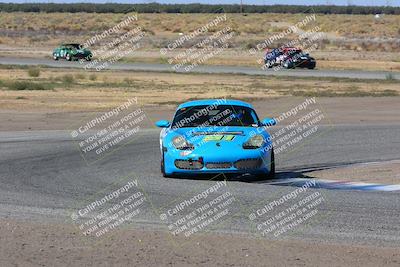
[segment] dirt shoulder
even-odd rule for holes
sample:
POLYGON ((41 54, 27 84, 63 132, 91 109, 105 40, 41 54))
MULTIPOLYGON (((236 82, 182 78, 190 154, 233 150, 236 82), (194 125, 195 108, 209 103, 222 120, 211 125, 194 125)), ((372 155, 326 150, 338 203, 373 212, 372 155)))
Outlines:
MULTIPOLYGON (((39 77, 31 77, 27 68, 0 68, 0 118, 2 122, 0 131, 29 130, 67 130, 80 121, 92 118, 101 112, 109 111, 132 98, 137 99, 137 105, 142 107, 149 119, 153 122, 159 119, 171 119, 175 109, 179 104, 193 99, 216 98, 238 99, 253 103, 260 117, 275 117, 300 104, 307 98, 315 97, 319 106, 324 112, 331 124, 387 124, 400 123, 400 115, 397 107, 400 100, 400 90, 396 81, 368 81, 330 78, 324 79, 313 79, 270 77, 222 74, 178 74, 118 71, 86 72, 81 70, 37 68, 39 77)), ((149 121, 149 127, 153 124, 149 121)))
POLYGON ((234 235, 210 234, 198 235, 189 241, 173 238, 167 232, 126 229, 116 230, 101 242, 85 239, 72 225, 64 224, 52 224, 34 223, 5 219, 1 219, 0 224, 1 245, 0 256, 1 266, 139 266, 384 266, 398 266, 400 262, 400 251, 396 248, 355 246, 339 244, 331 244, 297 241, 276 241, 253 239, 234 235))
POLYGON ((380 162, 376 162, 357 164, 341 167, 307 173, 307 175, 315 178, 322 179, 342 181, 359 182, 371 183, 392 184, 400 184, 400 160, 391 160, 393 161, 380 162))

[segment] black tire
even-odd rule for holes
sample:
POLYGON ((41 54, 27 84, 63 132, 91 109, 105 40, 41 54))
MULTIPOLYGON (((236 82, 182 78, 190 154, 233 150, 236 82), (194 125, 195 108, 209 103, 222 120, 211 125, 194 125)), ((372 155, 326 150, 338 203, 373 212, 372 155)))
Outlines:
POLYGON ((165 162, 164 157, 164 153, 163 151, 162 155, 160 167, 161 167, 161 172, 163 177, 166 178, 173 178, 176 176, 172 175, 167 175, 165 171, 165 167, 164 163, 165 165, 164 160, 165 162))
POLYGON ((59 58, 57 56, 53 55, 53 59, 57 61, 59 58))
POLYGON ((270 172, 267 174, 260 174, 256 176, 257 180, 261 180, 274 179, 275 177, 275 165, 274 152, 272 148, 271 157, 270 172))
POLYGON ((281 65, 286 69, 294 69, 295 67, 295 65, 290 63, 291 62, 285 62, 281 65))
POLYGON ((66 55, 66 59, 67 61, 71 61, 72 59, 71 55, 68 53, 66 55))
POLYGON ((271 160, 270 171, 267 177, 269 179, 273 179, 275 176, 275 164, 274 151, 272 148, 271 155, 271 160))
POLYGON ((166 173, 165 172, 164 157, 164 152, 162 152, 161 162, 160 166, 161 168, 161 172, 163 177, 167 177, 166 173))
POLYGON ((268 60, 266 63, 266 65, 268 68, 272 68, 274 64, 275 63, 268 60))

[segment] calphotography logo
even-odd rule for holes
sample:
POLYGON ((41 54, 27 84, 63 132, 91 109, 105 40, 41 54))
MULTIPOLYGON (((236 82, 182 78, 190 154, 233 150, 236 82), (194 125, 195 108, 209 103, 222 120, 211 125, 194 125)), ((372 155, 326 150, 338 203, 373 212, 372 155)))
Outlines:
POLYGON ((128 31, 126 29, 132 28, 132 24, 138 24, 138 14, 132 14, 122 21, 110 28, 100 34, 96 34, 86 41, 82 47, 86 48, 98 46, 92 51, 92 58, 91 62, 85 62, 84 60, 80 60, 80 64, 83 64, 85 70, 95 69, 97 71, 103 70, 108 68, 113 64, 128 56, 132 56, 137 50, 141 48, 141 41, 146 34, 140 25, 138 25, 128 31))
POLYGON ((291 25, 288 25, 283 31, 273 34, 261 42, 255 44, 255 47, 250 48, 249 51, 250 55, 257 56, 261 53, 265 54, 257 60, 257 64, 261 65, 261 67, 264 71, 272 67, 275 72, 282 69, 303 68, 314 69, 316 66, 316 61, 309 54, 315 51, 321 42, 325 37, 325 33, 321 32, 321 27, 318 23, 317 19, 317 15, 315 13, 304 16, 304 18, 291 25))
POLYGON ((99 114, 99 116, 92 118, 88 120, 71 132, 71 136, 77 144, 82 156, 87 163, 92 163, 124 145, 137 136, 146 119, 146 115, 143 109, 139 106, 137 97, 129 99, 124 103, 111 110, 99 114))
POLYGON ((324 197, 317 191, 310 194, 306 194, 308 189, 316 186, 316 182, 312 180, 309 181, 299 188, 272 201, 255 210, 248 215, 249 220, 256 224, 256 228, 263 237, 273 236, 275 238, 281 235, 294 230, 302 224, 313 218, 319 211, 318 207, 324 202, 324 197))
POLYGON ((400 267, 400 262, 400 1, 383 0, 313 1, 164 0, 160 1, 0 0, 0 267, 30 266, 156 266, 202 266, 258 267, 281 266, 400 267))
POLYGON ((213 226, 226 220, 233 214, 238 211, 235 211, 237 204, 235 197, 229 190, 227 187, 227 181, 216 181, 213 185, 203 190, 189 194, 187 197, 173 202, 166 207, 161 209, 160 220, 166 224, 168 229, 173 236, 182 236, 187 238, 194 234, 206 231, 212 229, 213 226))
POLYGON ((262 150, 268 151, 274 149, 274 154, 289 154, 289 152, 305 144, 303 142, 308 142, 331 129, 331 126, 325 126, 322 124, 329 124, 329 120, 323 112, 321 106, 317 105, 317 99, 314 97, 306 99, 301 103, 273 118, 278 125, 283 124, 287 126, 285 126, 274 129, 271 128, 272 125, 266 125, 262 128, 257 128, 250 132, 250 136, 255 136, 265 130, 270 131, 270 135, 265 140, 271 143, 262 150))
POLYGON ((230 47, 230 42, 235 35, 235 33, 230 26, 226 26, 227 22, 227 14, 221 14, 212 20, 188 34, 180 37, 171 43, 167 44, 166 48, 161 48, 160 53, 162 56, 167 57, 167 61, 171 66, 172 70, 187 72, 191 71, 196 67, 204 64, 209 60, 217 55, 221 54, 225 50, 230 47), (222 28, 218 30, 217 28, 222 28))
POLYGON ((129 181, 124 185, 112 191, 111 191, 97 199, 94 199, 84 206, 71 213, 71 218, 80 231, 83 236, 101 237, 106 234, 136 219, 143 210, 147 208, 147 200, 144 194, 139 187, 138 179, 133 180, 129 181))

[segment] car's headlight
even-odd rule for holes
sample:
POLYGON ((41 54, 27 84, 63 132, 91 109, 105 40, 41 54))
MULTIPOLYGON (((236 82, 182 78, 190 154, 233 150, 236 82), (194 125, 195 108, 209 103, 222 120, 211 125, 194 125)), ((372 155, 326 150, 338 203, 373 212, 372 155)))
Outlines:
POLYGON ((175 136, 172 140, 172 142, 175 148, 181 150, 193 150, 194 148, 193 144, 189 143, 184 137, 185 136, 177 135, 179 136, 175 136))
POLYGON ((243 144, 243 148, 248 149, 254 149, 262 147, 265 142, 264 137, 261 135, 256 135, 252 137, 247 141, 243 144))

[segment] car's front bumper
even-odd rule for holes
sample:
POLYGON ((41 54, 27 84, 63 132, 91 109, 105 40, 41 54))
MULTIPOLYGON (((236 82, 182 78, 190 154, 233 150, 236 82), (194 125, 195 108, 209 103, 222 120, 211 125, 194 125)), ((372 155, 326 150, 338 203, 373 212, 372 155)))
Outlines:
POLYGON ((265 148, 263 149, 242 149, 236 152, 228 151, 220 151, 216 154, 215 151, 198 153, 194 152, 189 152, 173 149, 168 150, 164 152, 164 161, 165 171, 167 175, 173 175, 180 174, 184 175, 197 174, 217 174, 222 173, 243 174, 247 173, 254 174, 266 174, 270 172, 271 160, 271 150, 265 148))

